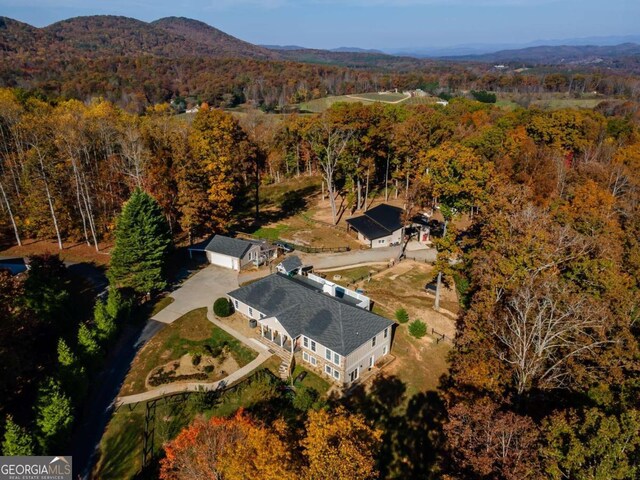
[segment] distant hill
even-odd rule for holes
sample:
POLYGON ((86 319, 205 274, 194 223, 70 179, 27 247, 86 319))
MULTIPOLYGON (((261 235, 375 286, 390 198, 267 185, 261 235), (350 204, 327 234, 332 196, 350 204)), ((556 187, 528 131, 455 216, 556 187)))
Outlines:
POLYGON ((570 64, 574 65, 601 64, 605 66, 626 59, 640 59, 640 44, 632 43, 625 43, 620 45, 608 46, 575 46, 571 45, 555 46, 539 46, 520 49, 504 50, 492 53, 477 55, 471 55, 443 57, 452 61, 465 60, 487 63, 520 63, 544 65, 551 65, 570 64))
POLYGON ((217 58, 246 58, 272 60, 280 58, 277 53, 245 42, 198 21, 176 17, 164 18, 148 24, 125 16, 97 16, 77 17, 55 23, 43 28, 38 28, 4 17, 0 17, 0 56, 20 53, 32 55, 32 60, 51 60, 74 57, 103 58, 109 56, 129 56, 134 57, 145 55, 174 58, 201 56, 217 58))
POLYGON ((230 57, 237 56, 259 59, 276 59, 280 57, 268 49, 240 40, 205 23, 195 20, 182 17, 167 17, 151 22, 151 25, 158 27, 174 35, 183 37, 199 45, 207 47, 209 53, 219 56, 226 56, 230 57))

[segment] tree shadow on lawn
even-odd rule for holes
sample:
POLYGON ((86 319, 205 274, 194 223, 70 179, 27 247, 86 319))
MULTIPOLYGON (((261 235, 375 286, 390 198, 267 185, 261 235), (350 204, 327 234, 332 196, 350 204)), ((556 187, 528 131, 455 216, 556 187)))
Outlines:
POLYGON ((238 216, 238 221, 234 228, 241 230, 246 230, 251 233, 257 230, 262 226, 284 220, 300 213, 307 209, 309 203, 308 198, 316 192, 317 188, 312 185, 295 190, 291 190, 284 192, 280 199, 276 202, 261 203, 261 208, 259 217, 256 222, 253 210, 244 212, 238 216), (274 206, 278 208, 268 208, 274 206))
POLYGON ((419 393, 406 400, 406 385, 395 376, 382 376, 375 379, 368 391, 361 385, 356 386, 347 397, 340 399, 331 399, 332 403, 342 405, 350 411, 361 414, 383 431, 381 451, 378 456, 378 467, 381 478, 438 478, 437 468, 444 444, 442 426, 445 419, 445 411, 444 404, 438 393, 430 391, 419 393))

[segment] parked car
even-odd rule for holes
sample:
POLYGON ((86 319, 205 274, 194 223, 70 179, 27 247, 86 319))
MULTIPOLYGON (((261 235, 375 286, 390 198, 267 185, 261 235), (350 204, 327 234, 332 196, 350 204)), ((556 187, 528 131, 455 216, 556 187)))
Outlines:
POLYGON ((294 251, 294 250, 293 246, 285 242, 279 241, 275 241, 277 242, 273 242, 274 245, 280 248, 286 253, 290 253, 294 251))

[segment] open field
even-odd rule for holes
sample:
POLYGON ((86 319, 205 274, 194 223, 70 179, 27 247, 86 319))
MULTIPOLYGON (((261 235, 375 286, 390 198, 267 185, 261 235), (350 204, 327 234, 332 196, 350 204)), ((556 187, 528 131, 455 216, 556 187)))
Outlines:
POLYGON ((383 93, 371 92, 373 93, 352 94, 347 96, 353 98, 366 101, 388 103, 399 103, 403 101, 408 100, 412 96, 401 93, 383 93))
POLYGON ((598 95, 585 95, 578 98, 564 94, 542 93, 543 94, 526 95, 504 94, 497 94, 498 99, 495 106, 507 109, 512 110, 520 106, 516 100, 520 98, 525 99, 529 102, 529 106, 545 109, 556 110, 566 108, 579 108, 592 109, 599 105, 602 101, 618 101, 614 98, 605 97, 598 95))
MULTIPOLYGON (((256 352, 244 346, 236 339, 211 323, 206 317, 206 308, 201 308, 190 312, 164 328, 153 337, 138 353, 124 382, 120 395, 122 396, 140 393, 146 390, 145 384, 148 375, 152 370, 173 360, 177 360, 189 353, 198 352, 208 347, 212 349, 226 344, 231 355, 240 367, 249 363, 257 356, 256 352)), ((218 372, 211 372, 212 379, 206 381, 214 381, 218 379, 213 377, 218 372)))
POLYGON ((366 93, 337 96, 332 96, 311 100, 298 105, 300 112, 320 113, 328 109, 334 104, 339 102, 354 103, 359 102, 365 104, 381 103, 392 104, 396 103, 405 104, 434 104, 439 99, 432 97, 408 97, 401 93, 378 94, 376 91, 371 93, 366 93))

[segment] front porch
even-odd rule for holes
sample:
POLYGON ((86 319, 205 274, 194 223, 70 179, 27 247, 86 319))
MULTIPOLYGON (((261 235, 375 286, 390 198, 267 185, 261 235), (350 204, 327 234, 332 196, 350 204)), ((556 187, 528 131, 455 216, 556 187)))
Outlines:
POLYGON ((270 328, 266 325, 259 321, 260 333, 261 338, 267 341, 266 345, 272 344, 272 346, 276 346, 292 355, 295 351, 296 343, 287 335, 276 330, 270 328))

